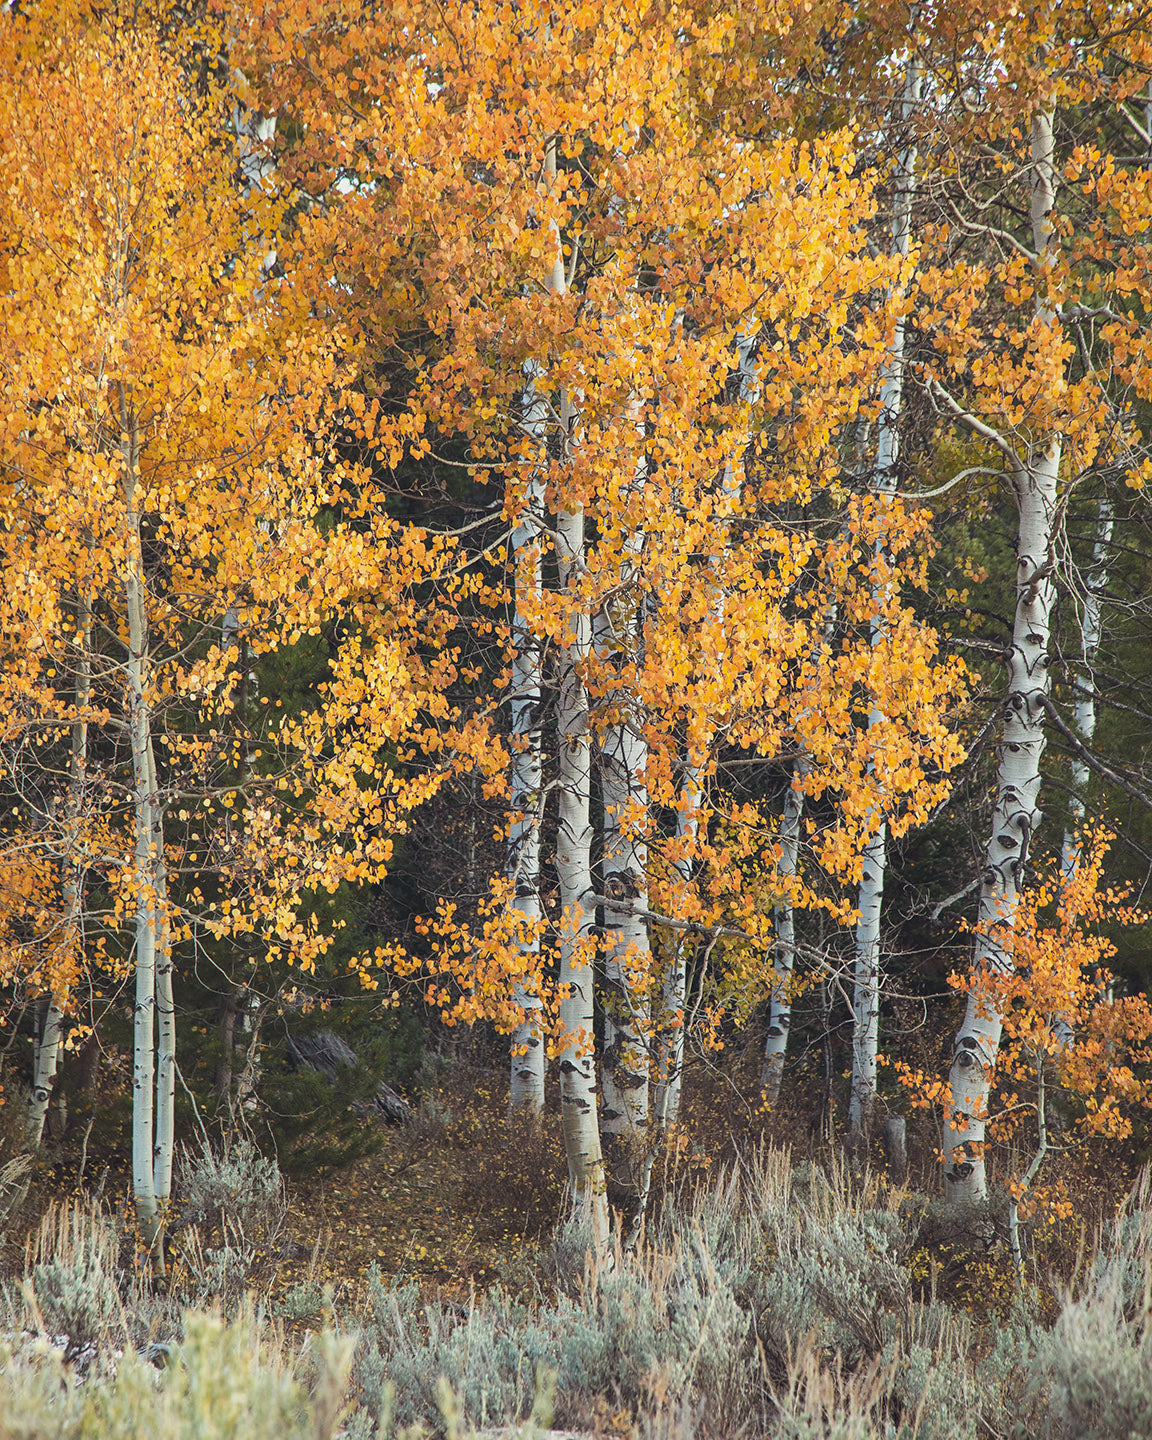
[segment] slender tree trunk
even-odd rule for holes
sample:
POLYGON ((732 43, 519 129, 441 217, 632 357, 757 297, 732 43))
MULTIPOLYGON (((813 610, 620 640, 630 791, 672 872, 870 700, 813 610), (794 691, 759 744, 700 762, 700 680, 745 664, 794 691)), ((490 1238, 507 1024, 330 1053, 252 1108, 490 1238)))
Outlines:
MULTIPOLYGON (((69 951, 78 951, 82 943, 84 879, 79 850, 79 826, 83 812, 88 752, 87 712, 91 696, 91 610, 86 595, 79 600, 76 632, 78 648, 75 697, 76 715, 72 723, 67 808, 67 833, 62 853, 65 869, 61 947, 69 951)), ((30 1103, 27 1130, 28 1141, 33 1147, 40 1143, 62 1045, 66 997, 53 991, 48 997, 36 1055, 32 1098, 30 1103)))
MULTIPOLYGON (((608 1256, 609 1225, 599 1124, 594 1041, 594 943, 595 908, 592 904, 590 793, 591 763, 589 712, 584 673, 591 652, 591 619, 579 594, 585 563, 585 514, 582 504, 567 505, 560 495, 554 518, 559 587, 568 602, 559 654, 560 678, 557 721, 559 795, 556 864, 561 911, 559 973, 560 992, 560 1081, 563 1133, 573 1205, 588 1215, 594 1250, 600 1261, 608 1256)), ((561 463, 570 463, 577 415, 566 389, 559 395, 559 442, 561 463)), ((562 294, 566 287, 561 236, 554 231, 553 267, 547 284, 551 293, 562 294)), ((556 176, 555 143, 549 146, 545 164, 550 180, 556 176)))
MULTIPOLYGON (((992 830, 986 849, 978 915, 973 975, 964 1022, 956 1038, 950 1076, 951 1096, 946 1112, 943 1140, 947 1194, 954 1201, 977 1202, 987 1194, 984 1142, 988 1101, 1003 1023, 1002 1012, 981 982, 983 975, 1005 973, 1013 961, 997 938, 1014 924, 1031 837, 1039 821, 1040 761, 1044 747, 1044 703, 1049 692, 1048 649, 1054 590, 1051 561, 1061 443, 1058 435, 1035 447, 1012 477, 1019 511, 1016 605, 992 830)), ((1031 126, 1031 210, 1033 237, 1042 272, 1050 263, 1050 215, 1055 199, 1053 116, 1049 109, 1035 113, 1031 126)), ((1047 299, 1041 272, 1036 315, 1048 325, 1059 323, 1047 299)))
MULTIPOLYGON (((540 725, 542 681, 541 650, 525 614, 525 606, 539 599, 541 591, 541 520, 544 496, 539 474, 534 472, 521 516, 511 538, 516 567, 516 607, 513 620, 513 677, 511 698, 511 739, 513 754, 510 793, 511 820, 509 829, 508 870, 515 892, 509 904, 517 923, 524 979, 518 980, 514 999, 525 1015, 512 1034, 510 1105, 512 1110, 538 1114, 544 1107, 545 1049, 540 1017, 541 1001, 535 979, 539 966, 541 911, 540 894, 540 843, 542 767, 540 725)), ((546 439, 546 406, 536 387, 534 370, 524 390, 525 428, 544 446, 546 439)))
MULTIPOLYGON (((1108 583, 1107 563, 1114 525, 1114 516, 1109 498, 1100 499, 1091 567, 1086 583, 1081 628, 1081 663, 1074 682, 1076 697, 1073 716, 1073 729, 1086 748, 1091 748, 1096 726, 1095 685, 1094 667, 1096 654, 1102 638, 1102 616, 1101 597, 1108 583)), ((1090 777, 1089 766, 1079 755, 1072 760, 1071 779, 1072 796, 1069 808, 1069 823, 1065 831, 1062 848, 1062 873, 1070 879, 1078 867, 1080 851, 1077 831, 1084 821, 1086 813, 1085 799, 1090 777)))
MULTIPOLYGON (((848 1145, 854 1152, 867 1142, 876 1095, 880 985, 881 981, 880 932, 886 864, 886 821, 880 815, 875 833, 864 850, 861 879, 858 891, 858 916, 855 941, 853 1058, 848 1119, 848 1145)), ((889 500, 895 489, 903 387, 905 325, 902 317, 896 321, 892 351, 885 364, 881 393, 881 414, 878 426, 876 492, 889 500)), ((894 252, 904 258, 909 252, 912 202, 915 182, 916 148, 907 144, 897 163, 893 204, 892 235, 894 252)), ((914 57, 907 66, 901 116, 904 126, 912 119, 920 93, 920 77, 914 57)), ((874 731, 884 724, 884 714, 874 703, 869 716, 869 728, 874 731)), ((885 585, 874 596, 876 615, 881 614, 889 596, 885 585)), ((880 644, 885 631, 878 621, 873 625, 873 645, 880 644)))
MULTIPOLYGON (((653 1110, 661 1144, 679 1120, 686 1035, 686 936, 674 937, 675 950, 663 980, 661 998, 661 1019, 657 1037, 656 1078, 653 1110)), ((691 860, 685 852, 691 850, 698 836, 702 777, 700 767, 689 762, 683 773, 675 836, 680 848, 680 858, 677 863, 683 885, 687 887, 691 881, 691 860)))
MULTIPOLYGON (((621 692, 615 697, 620 719, 606 727, 599 749, 602 805, 602 869, 605 896, 604 1037, 601 1064, 602 1090, 601 1129, 605 1143, 610 1199, 635 1219, 644 1210, 651 1168, 650 1121, 650 1007, 645 986, 652 964, 647 922, 634 914, 636 908, 647 909, 647 846, 644 834, 648 808, 646 781, 648 746, 630 696, 621 692), (627 902, 618 910, 611 905, 612 899, 627 902)), ((626 540, 627 557, 621 573, 622 605, 599 613, 593 633, 602 659, 608 662, 614 646, 642 660, 644 645, 644 604, 637 562, 644 536, 634 531, 626 540)), ((642 492, 646 477, 646 461, 637 464, 633 488, 642 492)), ((642 433, 638 407, 634 407, 633 421, 642 433)))
POLYGON ((146 590, 137 499, 138 434, 121 391, 121 417, 126 496, 125 595, 130 649, 126 667, 129 729, 132 755, 135 844, 132 884, 136 916, 135 935, 136 983, 134 1033, 133 1192, 141 1239, 157 1264, 162 1266, 161 1234, 171 1179, 175 1066, 175 1035, 162 822, 153 742, 150 659, 146 590))
POLYGON ((882 822, 876 834, 865 848, 862 874, 858 895, 853 1001, 854 1016, 852 1069, 848 1121, 848 1145, 855 1152, 867 1142, 876 1095, 880 982, 880 926, 886 858, 886 825, 882 822))
MULTIPOLYGON (((30 1146, 34 1148, 41 1142, 62 1046, 62 1034, 65 1015, 64 1010, 54 995, 48 995, 37 1009, 37 1036, 34 1053, 33 1091, 29 1105, 27 1139, 30 1146)), ((65 904, 67 912, 68 900, 66 895, 65 904)))
MULTIPOLYGON (((1091 571, 1087 578, 1081 624, 1081 664, 1074 681, 1076 697, 1073 716, 1073 727, 1082 744, 1090 750, 1094 737, 1096 722, 1094 665, 1102 634, 1102 610, 1100 598, 1107 585, 1107 563, 1114 522, 1110 499, 1102 497, 1099 504, 1091 571)), ((1072 762, 1069 819, 1063 838, 1061 858, 1062 881, 1066 885, 1076 876, 1080 858, 1080 831, 1086 816, 1086 797, 1091 771, 1081 756, 1074 756, 1072 762)), ((1064 1048, 1074 1041, 1074 1031, 1065 1013, 1053 1018, 1053 1037, 1064 1048)))
MULTIPOLYGON (((649 1104, 648 1003, 637 980, 646 979, 651 963, 647 923, 634 915, 634 903, 619 910, 605 905, 604 922, 606 932, 604 1038, 601 1070, 603 1090, 601 1127, 605 1137, 609 1180, 619 1202, 629 1208, 643 1205, 649 1143, 649 1104)), ((604 814, 603 872, 605 897, 647 905, 647 848, 642 835, 636 832, 636 816, 647 812, 647 795, 644 778, 648 748, 642 736, 626 721, 609 727, 601 745, 600 769, 604 814)))
POLYGON ((583 673, 590 651, 590 621, 574 591, 579 587, 584 555, 584 508, 575 506, 556 515, 557 548, 561 588, 571 596, 560 658, 561 669, 558 720, 559 768, 559 807, 556 864, 561 904, 560 966, 561 1082, 562 1124, 574 1203, 589 1210, 597 1249, 607 1244, 607 1209, 597 1105, 594 1046, 594 907, 591 903, 590 745, 588 705, 583 673))
MULTIPOLYGON (((791 1020, 791 986, 795 962, 795 933, 794 908, 790 896, 776 906, 774 914, 775 936, 774 972, 761 1081, 762 1096, 768 1104, 777 1104, 780 1095, 791 1020)), ((786 795, 781 825, 779 875, 784 882, 794 881, 798 874, 799 844, 804 801, 803 783, 812 766, 803 752, 795 762, 793 780, 786 795)))
MULTIPOLYGON (((773 984, 769 1005, 769 1023, 761 1075, 761 1095, 768 1104, 777 1104, 780 1094, 790 1033, 792 988, 796 954, 794 906, 790 895, 774 909, 775 946, 773 984)), ((811 758, 801 749, 794 763, 792 782, 786 795, 781 821, 779 874, 782 880, 794 882, 799 874, 799 848, 804 805, 804 785, 813 768, 811 758)), ((824 644, 829 647, 834 639, 838 614, 837 606, 833 604, 827 608, 824 627, 824 644)))

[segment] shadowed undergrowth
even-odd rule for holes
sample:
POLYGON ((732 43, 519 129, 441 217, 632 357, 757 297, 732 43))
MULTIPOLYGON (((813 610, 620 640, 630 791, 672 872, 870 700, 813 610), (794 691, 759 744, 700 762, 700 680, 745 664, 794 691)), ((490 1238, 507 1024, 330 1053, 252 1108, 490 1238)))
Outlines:
POLYGON ((592 1266, 578 1220, 559 1229, 531 1286, 474 1294, 466 1303, 430 1297, 415 1280, 370 1274, 361 1303, 335 1314, 330 1295, 307 1279, 272 1303, 256 1301, 244 1283, 251 1257, 282 1221, 283 1195, 266 1162, 252 1155, 253 1176, 220 1187, 220 1173, 244 1168, 245 1156, 189 1155, 183 1183, 204 1231, 190 1225, 164 1295, 143 1284, 134 1265, 132 1236, 95 1204, 54 1206, 27 1243, 23 1278, 0 1295, 0 1440, 168 1435, 194 1437, 367 1437, 425 1433, 459 1436, 511 1426, 563 1428, 649 1440, 762 1435, 800 1440, 964 1440, 1046 1434, 1057 1440, 1113 1440, 1152 1432, 1152 1196, 1146 1179, 1080 1266, 1077 1282, 1060 1299, 1026 1290, 979 1316, 938 1296, 933 1267, 925 1284, 922 1260, 929 1242, 988 1266, 986 1236, 995 1231, 995 1215, 960 1217, 888 1188, 764 1149, 690 1194, 670 1195, 631 1256, 617 1248, 610 1266, 592 1266))

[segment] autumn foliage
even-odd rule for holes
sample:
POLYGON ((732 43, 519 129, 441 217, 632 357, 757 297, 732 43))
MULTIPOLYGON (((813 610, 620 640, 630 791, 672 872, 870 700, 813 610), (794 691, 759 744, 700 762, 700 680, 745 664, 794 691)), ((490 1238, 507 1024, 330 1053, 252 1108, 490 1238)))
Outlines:
MULTIPOLYGON (((403 990, 442 1022, 510 1033, 558 1061, 574 1191, 615 1183, 642 1212, 655 1155, 674 1140, 686 1041, 698 1059, 773 1002, 819 988, 823 1005, 846 999, 844 957, 888 848, 930 878, 906 882, 901 923, 910 948, 939 947, 919 883, 942 895, 983 876, 972 967, 956 973, 968 1011, 947 1083, 893 1049, 914 1104, 942 1102, 949 1183, 982 1186, 984 1149, 994 1136, 1051 1128, 1052 1084, 1068 1096, 1067 1131, 1122 1138, 1147 1097, 1147 1005, 1140 996, 1103 998, 1112 927, 1145 923, 1106 886, 1103 842, 1086 839, 1060 880, 1036 882, 1045 727, 1060 721, 1058 594, 1079 595, 1068 519, 1107 490, 1135 497, 1152 471, 1147 449, 1150 166, 1117 157, 1113 111, 1132 125, 1151 56, 1134 9, 1087 5, 937 14, 889 6, 402 1, 382 7, 288 0, 151 13, 67 0, 0 17, 0 982, 74 1042, 134 976, 135 1086, 171 1146, 178 991, 210 963, 232 1024, 355 992, 390 1007, 403 990), (426 838, 424 818, 471 806, 469 852, 426 838), (957 793, 992 832, 982 866, 955 827, 957 793), (1012 536, 987 542, 1002 481, 1012 536)), ((1070 753, 1094 758, 1092 732, 1063 726, 1070 753)), ((1082 643, 1077 700, 1097 694, 1082 643)))

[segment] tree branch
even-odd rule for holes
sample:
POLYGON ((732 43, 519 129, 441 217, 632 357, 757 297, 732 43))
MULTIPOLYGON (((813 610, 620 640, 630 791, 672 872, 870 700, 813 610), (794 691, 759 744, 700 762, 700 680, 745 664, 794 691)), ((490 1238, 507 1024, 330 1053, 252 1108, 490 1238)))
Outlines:
POLYGON ((1104 778, 1122 789, 1130 798, 1134 799, 1152 811, 1152 798, 1123 778, 1083 744, 1063 719, 1049 696, 1041 694, 1039 698, 1054 726, 1072 749, 1081 759, 1104 778))
POLYGON ((943 386, 938 379, 930 378, 928 382, 929 392, 937 394, 948 410, 971 429, 1001 450, 1008 459, 1014 470, 1019 471, 1025 468, 1012 445, 995 429, 966 410, 954 398, 943 386))

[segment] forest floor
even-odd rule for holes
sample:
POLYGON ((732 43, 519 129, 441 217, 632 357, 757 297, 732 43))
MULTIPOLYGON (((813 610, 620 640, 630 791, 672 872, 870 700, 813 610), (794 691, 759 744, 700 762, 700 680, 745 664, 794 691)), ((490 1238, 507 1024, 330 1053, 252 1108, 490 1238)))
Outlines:
MULTIPOLYGON (((452 1066, 418 1099, 411 1122, 378 1131, 378 1150, 340 1168, 302 1173, 287 1164, 286 1206, 271 1225, 243 1238, 252 1254, 247 1287, 277 1310, 279 1300, 294 1290, 330 1291, 334 1305, 345 1314, 359 1308, 373 1266, 386 1281, 402 1276, 416 1281, 427 1296, 462 1302, 496 1284, 515 1293, 533 1291, 547 1275, 549 1238, 563 1214, 565 1165, 558 1120, 558 1095, 549 1097, 548 1118, 538 1127, 508 1124, 506 1073, 466 1062, 452 1066)), ((690 1188, 762 1140, 789 1147, 795 1159, 842 1160, 834 1126, 823 1128, 798 1093, 772 1114, 756 1108, 754 1076, 737 1072, 697 1076, 690 1089, 679 1149, 654 1174, 653 1205, 668 1188, 690 1188)), ((0 1235, 0 1277, 18 1277, 25 1263, 25 1244, 49 1206, 86 1190, 128 1218, 131 1213, 127 1145, 110 1131, 90 1145, 84 1116, 76 1114, 63 1138, 48 1138, 34 1166, 26 1202, 0 1235)), ((1079 1198, 1077 1225, 1062 1226, 1060 1270, 1073 1260, 1080 1224, 1093 1225, 1130 1183, 1130 1165, 1111 1175, 1096 1173, 1086 1153, 1070 1180, 1079 1198)), ((931 1126, 926 1122, 910 1134, 911 1190, 930 1193, 937 1188, 931 1126)), ((175 1280, 184 1240, 178 1172, 170 1244, 175 1280)), ((11 1103, 0 1109, 0 1142, 6 1141, 20 1106, 11 1103)), ((878 1147, 872 1159, 883 1180, 883 1158, 878 1147)))
MULTIPOLYGON (((506 1071, 465 1062, 447 1068, 441 1080, 419 1097, 409 1123, 382 1127, 373 1138, 380 1148, 346 1165, 309 1172, 285 1159, 287 1208, 272 1229, 247 1238, 254 1251, 251 1284, 270 1300, 302 1283, 331 1287, 337 1303, 357 1304, 373 1265, 384 1277, 409 1276, 431 1293, 462 1301, 496 1283, 514 1292, 537 1284, 543 1248, 563 1213, 565 1165, 558 1118, 559 1096, 550 1094, 547 1116, 539 1126, 509 1124, 506 1071)), ((49 1206, 86 1192, 127 1218, 131 1212, 124 1080, 110 1065, 92 1107, 74 1106, 64 1135, 48 1133, 31 1173, 27 1199, 0 1232, 0 1277, 20 1275, 27 1241, 49 1206)), ((724 1078, 717 1098, 714 1085, 699 1089, 688 1113, 678 1154, 656 1170, 653 1193, 705 1177, 730 1154, 734 1143, 750 1142, 767 1133, 809 1149, 799 1115, 765 1117, 724 1078), (715 1112, 718 1097, 726 1113, 715 1112)), ((0 1110, 0 1163, 18 1150, 22 1107, 12 1094, 0 1110)), ((170 1245, 177 1266, 183 1237, 178 1159, 170 1245)), ((195 1130, 184 1139, 194 1154, 195 1130)))

